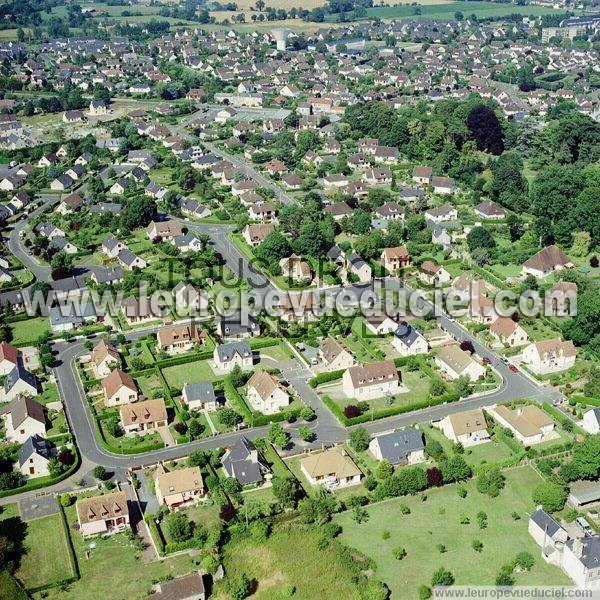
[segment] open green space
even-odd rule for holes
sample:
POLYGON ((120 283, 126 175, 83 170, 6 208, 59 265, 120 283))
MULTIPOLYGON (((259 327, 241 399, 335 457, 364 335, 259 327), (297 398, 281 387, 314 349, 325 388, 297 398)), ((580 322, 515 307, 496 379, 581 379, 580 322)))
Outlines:
POLYGON ((34 589, 41 586, 57 584, 75 575, 72 570, 69 558, 67 540, 59 514, 43 517, 26 523, 22 521, 16 504, 4 506, 0 515, 0 535, 17 540, 23 538, 22 550, 14 576, 27 589, 34 589))
POLYGON ((153 398, 156 390, 160 390, 160 394, 164 396, 164 389, 157 373, 150 371, 142 376, 136 377, 136 383, 141 393, 147 398, 153 398))
MULTIPOLYGON (((84 540, 81 534, 71 526, 78 521, 74 504, 66 510, 68 524, 81 576, 80 580, 61 590, 57 588, 48 590, 46 598, 60 600, 96 600, 100 598, 121 598, 129 600, 137 600, 145 597, 149 594, 153 581, 174 577, 198 570, 194 562, 188 555, 179 556, 146 564, 141 561, 138 552, 124 533, 110 536, 106 538, 94 538, 94 548, 90 547, 90 540, 84 540), (116 595, 115 582, 118 582, 118 595, 116 595)), ((35 599, 42 598, 41 594, 35 594, 35 599)))
POLYGON ((474 14, 479 19, 504 17, 513 14, 519 14, 525 16, 537 16, 551 14, 565 14, 566 11, 547 7, 526 5, 520 6, 513 4, 500 4, 493 2, 473 0, 475 1, 463 1, 440 4, 422 5, 417 6, 403 5, 367 8, 367 13, 369 18, 391 19, 413 17, 417 18, 422 17, 433 19, 454 19, 455 12, 460 11, 467 17, 474 14))
POLYGON ((368 521, 358 524, 352 518, 352 512, 346 512, 333 518, 343 527, 342 541, 373 559, 376 565, 375 576, 386 582, 392 591, 392 598, 418 598, 417 588, 423 584, 429 585, 434 571, 441 567, 452 572, 457 585, 494 585, 495 578, 502 564, 513 560, 518 552, 526 551, 535 557, 535 563, 530 572, 515 574, 516 585, 569 585, 570 581, 560 568, 547 564, 541 559, 539 548, 528 532, 528 515, 535 508, 530 493, 542 480, 532 468, 527 466, 506 471, 506 487, 496 499, 476 492, 475 480, 461 485, 468 491, 466 498, 460 498, 457 492, 458 484, 428 490, 424 502, 421 495, 390 500, 367 507, 368 521), (488 524, 484 530, 479 528, 476 517, 481 510, 487 514, 488 524), (407 556, 400 562, 393 557, 393 550, 398 547, 406 548, 407 556), (480 540, 483 544, 483 552, 477 553, 471 546, 473 540, 480 540), (409 507, 411 514, 403 515, 400 510, 401 503, 409 507), (471 519, 467 525, 459 523, 463 515, 471 519), (445 545, 446 552, 440 554, 437 548, 439 544, 445 545), (512 513, 517 513, 521 519, 515 520, 512 513))
POLYGON ((217 375, 213 371, 208 360, 201 360, 161 369, 163 374, 170 387, 180 389, 187 383, 203 381, 211 381, 217 379, 217 375))
MULTIPOLYGON (((256 600, 270 600, 280 596, 281 591, 287 589, 296 589, 293 597, 309 599, 356 599, 360 597, 360 591, 355 581, 358 568, 345 549, 337 543, 330 544, 324 549, 317 549, 317 542, 320 535, 319 531, 308 527, 297 526, 276 531, 266 542, 256 542, 249 538, 234 540, 224 547, 224 562, 225 572, 232 577, 244 573, 251 579, 256 579, 258 583, 252 598, 256 600)), ((224 584, 219 584, 215 587, 214 600, 224 600, 231 597, 226 593, 224 584)))
POLYGON ((10 323, 10 327, 12 334, 12 338, 11 343, 16 346, 35 345, 38 339, 43 335, 50 332, 49 318, 45 317, 37 317, 30 319, 10 323))

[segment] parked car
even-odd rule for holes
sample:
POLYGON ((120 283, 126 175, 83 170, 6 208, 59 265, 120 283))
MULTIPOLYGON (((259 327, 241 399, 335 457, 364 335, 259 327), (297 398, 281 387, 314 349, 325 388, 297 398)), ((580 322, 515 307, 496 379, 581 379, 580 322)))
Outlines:
POLYGON ((517 372, 518 370, 517 366, 513 364, 510 364, 509 366, 509 370, 512 372, 517 372))
POLYGON ((593 534, 593 530, 589 523, 588 522, 584 517, 577 517, 576 521, 577 525, 581 528, 585 536, 592 536, 593 534))

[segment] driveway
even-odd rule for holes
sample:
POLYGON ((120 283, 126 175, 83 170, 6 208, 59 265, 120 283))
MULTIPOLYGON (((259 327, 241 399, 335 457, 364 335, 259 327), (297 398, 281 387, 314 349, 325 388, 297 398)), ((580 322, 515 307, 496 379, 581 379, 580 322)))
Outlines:
POLYGON ((25 521, 30 521, 39 518, 56 514, 59 510, 57 498, 52 494, 43 494, 43 492, 38 492, 39 495, 29 499, 24 499, 19 502, 19 507, 22 519, 25 521))
POLYGON ((129 508, 130 524, 132 531, 138 535, 143 541, 145 546, 141 553, 144 562, 150 562, 156 560, 158 556, 155 549, 147 526, 143 518, 143 514, 134 489, 129 483, 124 483, 121 487, 127 497, 129 508))
POLYGON ((135 472, 140 485, 137 492, 141 509, 143 514, 149 513, 152 514, 156 514, 159 509, 159 504, 157 499, 150 487, 148 480, 145 476, 143 471, 135 472))

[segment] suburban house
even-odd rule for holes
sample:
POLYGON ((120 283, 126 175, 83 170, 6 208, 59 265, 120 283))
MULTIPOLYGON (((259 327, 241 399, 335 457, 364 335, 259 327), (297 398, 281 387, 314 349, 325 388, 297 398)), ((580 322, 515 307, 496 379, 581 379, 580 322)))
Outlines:
POLYGON ((429 285, 437 285, 450 282, 451 276, 449 272, 442 266, 438 265, 432 261, 426 259, 419 268, 419 275, 420 279, 429 285))
POLYGON ((144 598, 144 600, 206 600, 206 594, 202 574, 198 572, 182 576, 176 577, 167 581, 162 581, 153 585, 152 594, 144 598))
POLYGON ((241 341, 218 345, 215 347, 213 355, 216 369, 222 373, 230 373, 237 364, 242 370, 248 370, 252 368, 253 362, 253 356, 248 340, 241 340, 241 341))
POLYGON ((583 418, 583 429, 587 432, 591 434, 595 434, 600 433, 600 407, 596 407, 591 409, 584 413, 583 418))
POLYGON ((474 360, 469 353, 454 345, 453 345, 443 348, 435 359, 437 365, 443 375, 452 380, 464 375, 468 376, 470 381, 473 382, 485 375, 486 369, 484 366, 474 360))
POLYGON ((460 443, 466 447, 486 442, 490 440, 490 436, 487 430, 487 425, 484 414, 481 408, 474 409, 448 415, 434 425, 440 428, 446 437, 452 441, 460 443))
POLYGON ((426 220, 436 223, 440 223, 449 221, 453 221, 457 220, 458 216, 457 209, 453 206, 449 204, 447 204, 434 208, 426 210, 424 214, 426 220))
POLYGON ((141 302, 136 296, 130 296, 122 301, 121 306, 122 312, 125 319, 129 325, 135 325, 147 322, 151 322, 164 317, 168 314, 164 308, 160 314, 155 314, 151 307, 149 302, 141 302))
POLYGON ((141 257, 137 255, 128 248, 126 247, 118 252, 117 258, 122 267, 128 270, 133 270, 134 268, 141 269, 145 269, 147 266, 147 262, 141 257))
POLYGON ((29 438, 33 436, 44 436, 46 433, 46 423, 44 410, 43 406, 33 399, 26 396, 18 396, 7 406, 0 412, 1 417, 4 421, 5 435, 6 441, 23 443, 29 438))
POLYGON ((528 336, 525 330, 515 321, 509 317, 498 317, 490 326, 490 334, 503 343, 509 346, 514 347, 522 345, 528 342, 528 336))
POLYGON ((125 492, 117 491, 104 495, 78 499, 76 503, 76 509, 80 531, 84 537, 96 535, 106 536, 123 531, 129 527, 129 508, 125 492))
POLYGON ((36 434, 27 438, 18 451, 18 462, 19 470, 25 478, 32 478, 46 476, 50 475, 48 465, 55 452, 55 446, 49 441, 36 434))
POLYGON ((312 486, 317 486, 321 485, 330 490, 356 485, 361 481, 362 473, 355 463, 342 446, 338 446, 310 455, 300 461, 300 467, 302 472, 312 486))
POLYGON ((171 239, 182 234, 182 226, 178 221, 170 220, 157 222, 153 221, 147 226, 146 232, 150 240, 154 241, 159 238, 163 240, 171 239))
POLYGON ((456 192, 456 185, 454 179, 450 177, 442 176, 433 176, 431 180, 431 186, 433 187, 433 191, 438 194, 450 194, 456 192))
POLYGON ((389 315, 387 314, 385 310, 376 310, 373 315, 363 316, 363 321, 366 328, 374 335, 386 335, 392 333, 397 329, 398 325, 397 321, 389 315))
POLYGON ((417 166, 413 168, 412 176, 412 180, 419 185, 425 187, 429 185, 433 176, 433 170, 431 167, 423 166, 417 166))
POLYGON ((173 288, 172 292, 176 308, 185 310, 203 312, 209 308, 209 297, 206 291, 199 287, 188 283, 180 282, 173 288))
POLYGON ((102 380, 102 384, 105 400, 105 406, 115 406, 127 404, 137 401, 138 397, 138 390, 134 381, 131 375, 119 369, 114 369, 109 375, 102 380))
POLYGON ((500 220, 506 218, 506 212, 501 206, 494 202, 488 200, 484 200, 474 207, 474 211, 477 216, 482 219, 489 219, 500 220))
POLYGON ((398 270, 409 266, 410 262, 409 253, 405 246, 401 246, 397 247, 389 248, 384 249, 380 257, 380 261, 390 274, 395 274, 398 270))
POLYGON ((408 356, 427 353, 429 348, 428 342, 420 331, 406 321, 402 321, 398 326, 394 333, 391 344, 402 356, 408 356))
POLYGON ((425 461, 423 434, 418 428, 410 428, 379 435, 374 437, 369 444, 369 451, 377 461, 386 460, 393 465, 402 465, 419 463, 425 461))
POLYGON ((151 430, 155 430, 167 426, 168 422, 167 410, 163 398, 157 398, 120 406, 120 422, 126 434, 135 434, 151 430))
POLYGON ((228 476, 236 479, 241 486, 261 484, 265 478, 270 479, 271 475, 269 471, 268 465, 254 444, 245 437, 240 437, 231 447, 224 456, 222 460, 222 465, 228 476))
POLYGON ((264 414, 276 414, 282 409, 288 406, 290 402, 290 397, 288 393, 276 377, 262 370, 257 370, 247 382, 247 398, 253 409, 264 414))
POLYGON ((217 334, 224 339, 238 339, 252 337, 256 336, 260 334, 260 324, 256 319, 249 315, 245 318, 245 322, 242 322, 241 315, 237 314, 230 317, 223 316, 217 320, 216 327, 217 334))
POLYGON ((342 381, 344 394, 349 398, 355 398, 358 400, 367 400, 382 397, 388 395, 394 395, 405 391, 399 374, 392 360, 385 360, 365 365, 360 365, 349 367, 343 374, 342 381))
POLYGON ((573 262, 558 246, 555 245, 544 248, 523 263, 522 272, 522 276, 532 275, 538 278, 542 278, 546 277, 555 271, 575 267, 573 262))
POLYGON ((357 277, 359 282, 363 283, 370 282, 372 278, 372 270, 369 264, 364 259, 354 252, 350 252, 346 257, 346 267, 349 272, 357 277))
POLYGON ((214 410, 218 407, 217 400, 212 382, 210 381, 202 381, 198 382, 185 384, 182 391, 182 398, 189 410, 205 410, 210 411, 214 410))
POLYGON ((186 352, 194 349, 197 344, 203 344, 206 339, 206 332, 193 324, 187 325, 178 325, 163 327, 157 331, 157 335, 158 349, 170 355, 174 355, 186 352))
POLYGON ((283 276, 301 282, 309 282, 312 278, 312 270, 308 262, 304 261, 298 256, 295 254, 291 254, 288 258, 283 258, 278 262, 283 276))
POLYGON ((170 510, 175 510, 179 508, 198 504, 206 493, 201 472, 199 467, 189 467, 181 469, 175 469, 171 471, 167 471, 161 462, 158 466, 155 472, 154 479, 156 496, 160 505, 166 504, 170 510))
POLYGON ((541 375, 566 370, 570 368, 575 364, 576 353, 576 348, 571 340, 563 341, 558 338, 555 339, 538 341, 531 344, 524 349, 522 356, 522 361, 534 372, 541 375))
POLYGON ((563 529, 555 519, 539 507, 535 511, 531 513, 528 525, 528 531, 535 541, 542 549, 542 555, 545 561, 553 564, 560 565, 562 560, 562 550, 568 539, 568 535, 565 529, 563 529))
POLYGON ((498 405, 489 411, 497 421, 503 426, 509 429, 520 442, 526 446, 545 441, 550 437, 554 429, 555 424, 549 415, 537 406, 530 405, 522 406, 512 409, 502 405, 498 405))
POLYGON ((6 402, 10 402, 22 394, 32 396, 38 396, 38 385, 37 378, 23 366, 22 362, 18 361, 11 371, 6 376, 4 382, 4 393, 1 401, 6 402))
POLYGON ((252 247, 255 247, 262 243, 267 236, 275 230, 275 226, 271 223, 259 223, 255 224, 248 224, 243 232, 243 237, 247 244, 252 247))
POLYGON ((19 359, 19 353, 17 348, 5 342, 0 342, 0 376, 4 376, 11 372, 17 364, 19 359))
POLYGON ((322 341, 318 350, 318 357, 325 367, 327 371, 334 371, 348 368, 356 364, 356 360, 352 353, 346 348, 342 342, 329 336, 322 341))
POLYGON ((127 249, 127 245, 123 242, 119 241, 114 235, 109 234, 102 244, 102 252, 110 258, 116 258, 122 250, 127 249))
POLYGON ((121 358, 116 348, 103 339, 101 339, 93 348, 91 354, 91 363, 94 371, 98 377, 107 377, 113 369, 118 368, 121 364, 121 358))

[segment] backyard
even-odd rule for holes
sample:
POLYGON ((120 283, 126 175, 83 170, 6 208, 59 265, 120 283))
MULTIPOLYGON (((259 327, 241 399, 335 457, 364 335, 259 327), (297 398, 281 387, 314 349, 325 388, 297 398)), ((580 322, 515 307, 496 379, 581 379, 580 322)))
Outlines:
POLYGON ((212 381, 218 378, 210 366, 210 360, 201 360, 161 369, 169 387, 180 389, 187 383, 203 381, 212 381))
POLYGON ((23 550, 17 569, 14 574, 26 589, 34 589, 45 584, 56 584, 75 575, 70 564, 66 538, 59 514, 44 517, 26 522, 21 521, 17 504, 12 504, 4 507, 0 515, 0 534, 5 535, 10 539, 16 535, 16 539, 24 532, 23 550), (52 556, 52 560, 47 559, 52 556))
POLYGON ((376 565, 375 576, 386 582, 392 591, 392 598, 418 598, 417 588, 423 584, 429 585, 434 571, 441 566, 453 573, 457 585, 492 585, 502 564, 513 559, 518 552, 527 551, 537 559, 530 572, 515 574, 516 585, 569 585, 569 580, 559 568, 546 564, 540 557, 540 550, 527 531, 529 513, 535 508, 531 499, 532 489, 541 482, 541 477, 529 466, 506 471, 506 486, 497 498, 491 498, 476 491, 474 480, 461 485, 469 492, 462 500, 457 493, 458 484, 429 490, 423 502, 423 495, 394 499, 367 507, 368 521, 358 524, 352 518, 352 512, 344 512, 333 519, 343 527, 342 541, 373 559, 376 565), (483 510, 489 516, 486 529, 479 529, 475 515, 483 510), (402 561, 395 560, 393 550, 400 546, 406 549, 407 555, 402 561), (471 546, 473 539, 483 542, 483 550, 477 553, 471 546), (400 505, 407 505, 411 514, 401 514, 400 505), (445 547, 445 553, 439 553, 437 548, 440 543, 445 547), (469 524, 460 524, 464 516, 469 519, 469 524), (516 520, 512 513, 517 513, 520 518, 516 520))
POLYGON ((10 328, 12 332, 12 338, 11 343, 16 346, 35 345, 40 337, 45 334, 50 332, 49 318, 45 317, 37 317, 35 318, 10 323, 10 328))
MULTIPOLYGON (((46 598, 65 600, 94 600, 101 598, 136 600, 146 597, 149 593, 153 581, 185 574, 198 569, 194 561, 188 556, 178 556, 162 561, 157 561, 147 564, 142 563, 137 552, 125 534, 118 534, 105 538, 96 538, 92 541, 84 539, 78 531, 71 529, 70 533, 81 575, 81 579, 62 590, 57 588, 47 591, 46 598), (115 581, 119 581, 118 596, 115 588, 115 581)), ((77 521, 75 505, 65 509, 69 526, 77 521)), ((34 599, 42 598, 42 594, 35 594, 34 599)))

